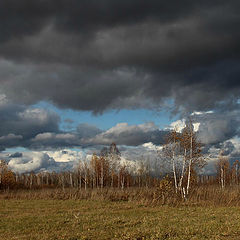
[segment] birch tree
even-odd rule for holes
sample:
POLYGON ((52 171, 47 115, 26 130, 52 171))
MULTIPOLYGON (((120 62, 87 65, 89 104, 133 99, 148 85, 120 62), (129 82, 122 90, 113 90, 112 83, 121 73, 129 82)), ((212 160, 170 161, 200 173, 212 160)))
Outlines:
POLYGON ((172 170, 174 181, 175 192, 177 193, 178 191, 178 186, 176 164, 176 158, 178 157, 180 149, 180 137, 178 132, 177 132, 176 129, 172 130, 171 130, 169 134, 166 137, 166 143, 163 149, 163 152, 166 158, 171 160, 170 161, 170 162, 172 170))
POLYGON ((114 178, 117 174, 117 186, 120 187, 120 168, 121 154, 115 143, 112 143, 109 148, 109 150, 106 150, 105 155, 108 160, 109 164, 109 168, 111 176, 111 187, 114 187, 114 178))
POLYGON ((191 179, 191 174, 193 171, 203 167, 205 164, 205 158, 204 160, 201 150, 202 152, 202 145, 200 141, 198 140, 196 132, 194 130, 193 125, 191 120, 188 120, 188 121, 185 127, 182 132, 180 140, 182 146, 183 156, 183 164, 186 169, 186 173, 184 172, 185 170, 181 173, 183 174, 182 180, 185 174, 187 178, 187 181, 186 186, 180 186, 180 188, 182 188, 184 196, 185 197, 189 194, 191 179))
POLYGON ((174 180, 175 193, 181 192, 183 197, 186 198, 189 193, 190 189, 191 177, 191 173, 198 168, 203 167, 205 162, 202 156, 201 151, 201 144, 197 138, 196 132, 194 132, 193 126, 191 121, 188 121, 184 129, 180 132, 177 131, 177 129, 171 130, 167 136, 166 143, 163 149, 164 156, 168 159, 170 159, 171 166, 174 180))
POLYGON ((229 161, 227 157, 223 155, 223 151, 220 151, 220 152, 217 163, 217 172, 220 185, 222 189, 224 189, 226 185, 227 176, 229 172, 229 161))

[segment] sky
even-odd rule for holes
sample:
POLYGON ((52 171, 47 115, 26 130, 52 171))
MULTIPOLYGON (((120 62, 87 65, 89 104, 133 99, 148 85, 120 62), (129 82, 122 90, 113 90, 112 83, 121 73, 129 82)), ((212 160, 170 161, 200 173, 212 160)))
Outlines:
POLYGON ((73 167, 80 160, 115 141, 126 159, 136 161, 142 156, 149 158, 156 158, 152 150, 164 144, 164 136, 174 125, 182 125, 189 115, 197 127, 197 134, 204 146, 204 153, 214 159, 223 148, 226 156, 233 160, 240 157, 239 125, 240 121, 240 34, 239 30, 240 18, 239 12, 240 4, 239 0, 214 0, 210 1, 176 0, 163 1, 149 0, 116 1, 108 0, 50 0, 1 0, 0 7, 0 157, 8 162, 13 170, 21 172, 47 170, 59 170, 73 167))

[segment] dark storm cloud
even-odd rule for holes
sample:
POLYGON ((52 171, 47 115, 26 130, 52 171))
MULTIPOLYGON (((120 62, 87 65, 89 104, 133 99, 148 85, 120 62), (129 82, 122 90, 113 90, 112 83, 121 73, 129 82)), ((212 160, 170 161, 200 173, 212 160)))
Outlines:
POLYGON ((0 149, 3 150, 7 148, 19 146, 26 147, 30 144, 27 142, 37 134, 44 132, 58 132, 59 130, 58 126, 60 118, 56 113, 42 109, 36 108, 27 107, 22 105, 13 104, 7 101, 4 96, 0 96, 0 123, 1 121, 0 130, 0 149))
POLYGON ((121 1, 101 0, 103 1, 89 0, 84 0, 80 1, 72 0, 54 0, 50 1, 44 0, 24 0, 20 1, 14 0, 2 0, 0 4, 0 16, 1 27, 4 30, 1 35, 1 40, 6 40, 13 37, 19 37, 33 34, 39 31, 48 23, 52 21, 57 28, 63 31, 72 31, 77 32, 85 31, 90 32, 100 28, 117 26, 122 25, 127 25, 145 21, 147 19, 154 19, 164 23, 178 20, 194 13, 197 11, 207 10, 219 5, 225 7, 232 4, 237 4, 237 1, 229 1, 226 3, 223 1, 203 1, 199 2, 188 0, 179 1, 173 0, 167 2, 163 1, 151 0, 146 2, 145 0, 135 0, 130 2, 126 0, 121 1))
POLYGON ((47 22, 49 17, 52 13, 48 11, 51 4, 49 1, 40 1, 36 0, 32 1, 26 0, 19 1, 11 0, 4 0, 0 2, 0 27, 1 31, 0 40, 2 42, 7 41, 10 39, 16 38, 17 39, 25 36, 26 35, 33 34, 39 31, 47 22))
POLYGON ((159 108, 169 98, 174 100, 176 109, 185 113, 195 110, 205 110, 217 108, 238 108, 237 102, 240 90, 240 49, 239 14, 240 2, 236 0, 224 1, 192 1, 188 0, 180 1, 157 1, 153 0, 119 1, 106 0, 102 1, 63 1, 32 1, 26 0, 20 1, 6 0, 0 2, 0 27, 1 31, 0 40, 0 71, 1 91, 14 101, 31 104, 41 100, 50 101, 60 107, 82 110, 88 110, 98 113, 111 109, 159 108))
POLYGON ((4 61, 0 61, 0 78, 2 81, 2 86, 0 90, 4 92, 8 97, 14 101, 23 102, 29 104, 36 102, 43 99, 52 101, 60 107, 70 107, 75 109, 92 110, 95 112, 101 112, 107 108, 119 109, 123 106, 131 108, 139 106, 147 105, 144 100, 144 96, 142 94, 141 96, 144 80, 146 83, 145 74, 137 74, 136 71, 132 71, 127 69, 122 69, 111 71, 107 71, 101 72, 100 70, 90 71, 85 69, 60 65, 24 65, 18 65, 4 61))
POLYGON ((53 112, 52 112, 37 108, 28 108, 23 106, 8 104, 2 104, 0 107, 0 123, 1 121, 0 132, 1 136, 6 136, 10 138, 19 135, 23 138, 30 138, 41 132, 46 132, 50 131, 57 132, 58 128, 59 116, 53 112), (12 133, 14 135, 8 135, 12 133))

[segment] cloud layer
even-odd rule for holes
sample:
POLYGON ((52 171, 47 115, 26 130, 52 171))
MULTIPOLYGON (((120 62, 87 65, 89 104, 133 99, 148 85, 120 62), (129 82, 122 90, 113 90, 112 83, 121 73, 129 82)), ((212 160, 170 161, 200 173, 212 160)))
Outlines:
POLYGON ((60 107, 92 111, 96 113, 100 113, 108 109, 160 108, 167 99, 173 99, 175 103, 175 108, 184 112, 191 112, 195 110, 207 110, 215 108, 228 107, 238 108, 240 65, 240 50, 239 45, 240 35, 238 29, 240 18, 237 10, 240 6, 239 0, 221 1, 175 1, 128 1, 67 1, 31 1, 2 0, 0 6, 0 25, 2 33, 0 39, 0 73, 1 91, 7 95, 12 100, 29 104, 42 100, 49 100, 60 107))
POLYGON ((135 146, 143 144, 147 142, 152 142, 156 144, 162 144, 164 135, 166 134, 166 130, 161 130, 152 122, 136 125, 128 125, 128 123, 120 123, 109 129, 104 131, 96 127, 96 126, 85 123, 81 123, 74 129, 66 130, 64 131, 60 129, 60 116, 54 112, 40 108, 24 106, 25 105, 14 104, 8 100, 2 94, 0 104, 0 119, 1 123, 0 132, 0 150, 4 150, 5 148, 24 147, 33 150, 47 150, 65 148, 78 147, 83 148, 96 146, 110 145, 113 141, 120 145, 135 146))
MULTIPOLYGON (((59 128, 60 118, 55 112, 31 106, 40 101, 47 101, 61 108, 90 111, 97 114, 112 110, 144 108, 158 110, 170 106, 174 113, 178 112, 184 117, 195 111, 202 111, 202 114, 196 114, 191 116, 198 129, 198 137, 205 145, 205 152, 211 153, 224 147, 228 155, 237 157, 239 132, 240 64, 240 35, 239 31, 240 19, 239 10, 240 4, 239 0, 218 0, 206 1, 176 0, 164 1, 146 0, 120 1, 104 0, 100 1, 90 0, 77 1, 73 0, 31 0, 1 0, 0 5, 0 123, 0 150, 15 147, 23 147, 33 150, 49 150, 78 147, 99 149, 103 145, 108 145, 115 141, 118 145, 139 146, 145 143, 161 144, 168 129, 162 130, 153 123, 146 123, 138 125, 131 125, 120 123, 105 131, 85 123, 80 124, 76 129, 71 127, 64 131, 59 128)), ((35 169, 52 163, 51 157, 47 155, 34 155, 35 162, 28 168, 35 169), (41 161, 39 166, 35 163, 41 161)), ((18 158, 30 160, 30 155, 16 157, 11 160, 16 162, 18 158)), ((14 163, 19 166, 19 171, 25 167, 22 162, 14 163)), ((66 119, 65 124, 71 125, 71 119, 66 119)))
POLYGON ((154 123, 148 123, 137 125, 129 125, 126 123, 120 123, 106 131, 99 134, 98 134, 92 138, 84 140, 86 143, 90 143, 96 145, 109 145, 113 142, 117 143, 119 145, 136 146, 141 145, 147 142, 152 142, 157 145, 165 143, 164 142, 164 136, 166 135, 167 131, 160 130, 154 123))
MULTIPOLYGON (((164 143, 164 137, 172 127, 179 127, 179 131, 184 125, 184 120, 180 120, 173 123, 167 129, 160 129, 154 122, 149 122, 137 125, 130 125, 126 122, 119 123, 115 126, 106 130, 102 130, 93 125, 82 123, 75 128, 68 130, 61 130, 59 126, 60 124, 60 116, 54 112, 40 108, 23 106, 25 105, 14 104, 8 100, 2 94, 0 104, 0 118, 1 122, 0 133, 0 142, 1 150, 13 147, 23 147, 34 150, 46 150, 68 148, 78 147, 82 148, 97 147, 105 145, 109 145, 114 141, 117 145, 138 146, 150 142, 156 145, 160 145, 164 143)), ((192 120, 198 135, 199 139, 206 147, 216 146, 218 147, 225 142, 235 137, 240 137, 239 126, 240 125, 239 110, 230 110, 205 112, 196 112, 190 116, 192 120)))
MULTIPOLYGON (((86 124, 80 124, 73 132, 64 132, 59 130, 50 132, 40 132, 31 137, 27 134, 18 135, 11 133, 0 137, 0 143, 2 148, 21 147, 25 147, 31 150, 22 152, 1 152, 0 157, 8 162, 10 168, 17 172, 44 171, 54 171, 71 170, 81 161, 91 158, 91 154, 95 152, 99 153, 104 146, 108 146, 113 142, 117 143, 122 154, 122 164, 127 163, 131 166, 136 169, 142 161, 149 166, 154 175, 154 171, 166 170, 168 163, 159 155, 165 136, 172 127, 179 127, 179 132, 184 125, 185 119, 173 123, 167 128, 163 130, 159 129, 155 124, 151 122, 137 125, 130 125, 126 123, 120 123, 110 129, 103 131, 94 126, 86 124)), ((238 159, 240 155, 239 120, 239 111, 231 111, 227 114, 219 112, 199 112, 191 115, 192 120, 199 139, 204 145, 203 152, 209 161, 209 165, 204 169, 204 173, 211 174, 215 172, 215 162, 221 150, 224 150, 224 155, 229 157, 230 161, 232 162, 238 159)))
POLYGON ((7 148, 19 146, 25 147, 29 146, 29 140, 34 137, 38 134, 45 132, 59 132, 59 126, 60 118, 55 112, 39 108, 28 107, 23 105, 15 104, 8 101, 2 94, 0 97, 0 120, 1 124, 0 129, 0 149, 3 150, 7 148))

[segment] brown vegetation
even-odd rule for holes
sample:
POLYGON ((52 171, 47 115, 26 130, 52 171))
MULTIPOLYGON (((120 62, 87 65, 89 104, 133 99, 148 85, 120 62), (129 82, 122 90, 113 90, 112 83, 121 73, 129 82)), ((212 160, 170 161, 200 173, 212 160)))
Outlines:
POLYGON ((239 185, 240 179, 240 170, 238 161, 231 165, 226 157, 220 154, 219 159, 216 165, 217 174, 215 176, 199 175, 197 169, 203 166, 204 162, 201 153, 201 146, 191 128, 188 125, 182 133, 178 133, 174 130, 169 134, 164 150, 165 158, 170 160, 172 170, 166 175, 161 177, 151 175, 148 167, 141 163, 139 168, 134 172, 129 171, 128 166, 120 164, 120 153, 115 143, 112 144, 109 149, 104 149, 99 156, 94 153, 90 162, 80 162, 78 168, 72 172, 48 173, 50 172, 20 174, 14 173, 10 170, 5 162, 1 160, 0 169, 0 199, 88 199, 118 201, 135 201, 146 204, 158 204, 177 205, 181 204, 220 205, 240 205, 240 189, 239 185))
POLYGON ((118 201, 123 201, 134 202, 146 205, 160 205, 177 206, 181 205, 196 206, 240 206, 240 190, 239 186, 228 186, 223 189, 217 185, 206 185, 194 186, 192 191, 187 200, 182 198, 181 194, 176 194, 171 182, 167 179, 164 179, 160 182, 158 187, 144 188, 132 187, 124 189, 111 188, 97 189, 91 189, 83 190, 85 189, 67 188, 64 189, 60 188, 54 188, 32 189, 6 190, 1 192, 0 199, 32 200, 42 199, 47 200, 55 199, 56 200, 83 200, 118 201))

